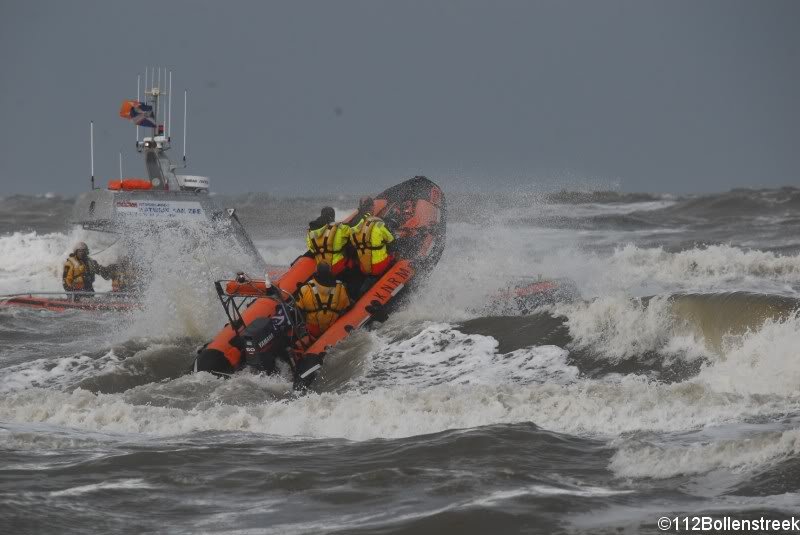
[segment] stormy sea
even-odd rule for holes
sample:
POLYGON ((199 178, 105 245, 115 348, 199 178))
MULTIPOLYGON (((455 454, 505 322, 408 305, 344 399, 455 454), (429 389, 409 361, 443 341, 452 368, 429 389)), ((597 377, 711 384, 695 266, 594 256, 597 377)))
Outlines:
MULTIPOLYGON (((227 320, 211 283, 248 265, 222 242, 181 248, 185 236, 155 240, 143 235, 135 254, 151 265, 141 308, 122 313, 34 310, 0 306, 0 534, 103 534, 112 533, 373 534, 658 533, 666 516, 674 533, 693 517, 788 520, 800 512, 800 189, 785 188, 693 195, 562 192, 485 195, 448 193, 447 249, 432 274, 383 325, 353 334, 327 357, 322 375, 308 394, 293 394, 290 378, 241 372, 229 379, 188 372, 197 348, 215 335, 227 320), (507 289, 541 279, 570 290, 552 299, 522 304, 507 289)), ((0 294, 60 290, 61 265, 76 242, 86 241, 100 264, 112 262, 119 253, 116 238, 75 228, 69 223, 73 200, 49 195, 0 199, 0 294)), ((228 198, 268 264, 287 265, 304 250, 304 226, 328 203, 343 216, 359 202, 351 197, 282 199, 255 194, 228 198)))

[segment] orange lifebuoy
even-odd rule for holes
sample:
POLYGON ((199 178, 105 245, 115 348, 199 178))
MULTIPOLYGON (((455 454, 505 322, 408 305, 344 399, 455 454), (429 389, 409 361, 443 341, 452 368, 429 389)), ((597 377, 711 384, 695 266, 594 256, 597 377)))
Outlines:
POLYGON ((121 190, 125 191, 138 190, 147 190, 152 189, 152 184, 148 179, 132 178, 127 178, 119 180, 110 180, 108 183, 108 190, 121 190))
POLYGON ((266 286, 264 280, 249 280, 242 282, 231 280, 226 284, 226 288, 225 290, 228 295, 249 296, 262 296, 266 295, 266 286))

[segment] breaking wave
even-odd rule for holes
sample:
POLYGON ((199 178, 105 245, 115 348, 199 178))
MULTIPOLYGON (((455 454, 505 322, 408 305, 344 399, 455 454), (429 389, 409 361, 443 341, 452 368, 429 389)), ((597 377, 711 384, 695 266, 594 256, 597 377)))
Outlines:
MULTIPOLYGON (((78 349, 72 342, 36 356, 6 363, 0 383, 0 421, 77 429, 100 441, 112 434, 170 436, 210 431, 230 431, 288 437, 342 438, 355 441, 415 436, 450 430, 509 424, 533 424, 544 430, 605 442, 613 451, 608 466, 616 478, 663 478, 728 470, 747 475, 799 457, 796 417, 800 409, 799 317, 800 257, 794 250, 759 250, 728 243, 649 243, 655 232, 721 214, 735 218, 735 210, 781 209, 778 218, 795 209, 797 191, 732 193, 723 199, 647 196, 639 198, 552 198, 543 202, 573 207, 572 222, 557 221, 559 208, 552 213, 496 201, 497 213, 465 213, 449 225, 448 247, 439 266, 418 293, 381 328, 353 336, 329 356, 316 392, 296 397, 287 378, 240 374, 228 381, 203 374, 184 376, 195 346, 214 334, 225 321, 209 281, 240 270, 256 270, 242 256, 213 247, 195 235, 186 240, 165 238, 137 243, 137 254, 149 264, 149 286, 144 293, 144 308, 90 336, 93 347, 78 349), (493 294, 520 278, 540 275, 573 280, 580 297, 573 302, 542 306, 524 317, 499 317, 483 307, 493 294)), ((87 239, 78 231, 71 233, 16 232, 0 237, 0 264, 5 292, 59 289, 59 267, 74 242, 87 239)), ((306 202, 280 234, 255 234, 257 245, 268 263, 287 264, 302 251, 302 226, 319 203, 306 202)), ((0 316, 0 328, 10 333, 26 322, 44 326, 50 320, 42 315, 0 316)), ((22 441, 18 433, 0 433, 2 445, 22 441)), ((285 222, 283 215, 264 210, 266 219, 285 222)), ((254 212, 265 209, 260 200, 249 207, 254 212)), ((95 487, 77 487, 75 492, 95 492, 95 487)))

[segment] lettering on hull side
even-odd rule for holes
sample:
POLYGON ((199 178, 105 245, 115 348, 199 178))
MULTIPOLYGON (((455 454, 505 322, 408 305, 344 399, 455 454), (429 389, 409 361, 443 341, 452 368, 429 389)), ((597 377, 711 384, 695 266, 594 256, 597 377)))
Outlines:
POLYGON ((390 298, 397 294, 404 286, 411 276, 412 272, 406 268, 398 267, 389 277, 382 281, 379 287, 373 290, 372 297, 384 303, 390 298))

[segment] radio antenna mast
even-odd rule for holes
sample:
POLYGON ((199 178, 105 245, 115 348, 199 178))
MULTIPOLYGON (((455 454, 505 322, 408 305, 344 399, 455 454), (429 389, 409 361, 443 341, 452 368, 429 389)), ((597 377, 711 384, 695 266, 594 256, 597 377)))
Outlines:
MULTIPOLYGON (((140 87, 141 75, 137 73, 137 102, 140 102, 140 87)), ((136 128, 136 139, 137 145, 138 147, 139 137, 139 126, 137 123, 136 128)))
POLYGON ((172 82, 172 71, 169 72, 168 95, 168 104, 167 127, 167 138, 169 139, 171 135, 171 104, 172 82))
POLYGON ((93 148, 93 121, 90 121, 90 151, 91 173, 91 185, 93 191, 95 188, 94 165, 93 148))
MULTIPOLYGON (((161 122, 159 118, 163 116, 163 109, 162 111, 163 106, 159 106, 156 112, 156 133, 158 130, 158 126, 161 122)), ((161 91, 161 80, 162 68, 158 66, 158 91, 160 97, 161 91)))
POLYGON ((122 152, 120 149, 119 156, 119 174, 120 180, 123 180, 122 160, 122 152))
POLYGON ((187 100, 188 90, 185 89, 184 94, 184 114, 183 137, 183 158, 184 166, 186 163, 186 143, 187 121, 187 100))
MULTIPOLYGON (((167 109, 167 102, 165 102, 163 107, 162 116, 162 124, 165 130, 165 135, 166 135, 167 109)), ((165 66, 163 70, 164 72, 164 84, 162 92, 166 92, 167 86, 168 85, 167 80, 167 69, 165 66)))

